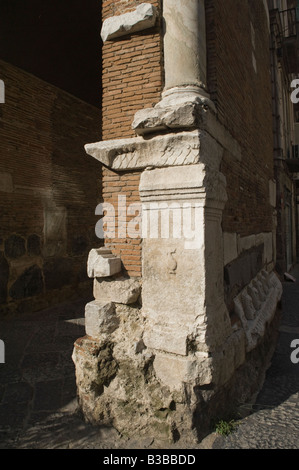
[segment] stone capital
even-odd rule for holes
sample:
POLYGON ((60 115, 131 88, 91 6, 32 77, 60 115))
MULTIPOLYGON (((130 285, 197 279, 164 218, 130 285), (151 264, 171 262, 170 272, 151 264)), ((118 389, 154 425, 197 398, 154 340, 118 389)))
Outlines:
POLYGON ((193 205, 197 205, 203 207, 209 206, 223 210, 225 204, 227 200, 226 187, 226 179, 223 174, 218 171, 207 170, 206 166, 202 164, 192 165, 192 166, 149 169, 142 173, 139 187, 140 197, 145 209, 147 208, 147 203, 164 201, 169 202, 180 202, 193 201, 193 205))
POLYGON ((116 171, 123 171, 141 169, 152 167, 159 168, 173 166, 184 166, 193 165, 201 162, 209 165, 210 168, 218 168, 223 154, 223 149, 220 143, 205 131, 194 130, 193 131, 164 134, 145 139, 141 137, 98 142, 85 145, 86 153, 90 155, 99 161, 104 165, 116 171))

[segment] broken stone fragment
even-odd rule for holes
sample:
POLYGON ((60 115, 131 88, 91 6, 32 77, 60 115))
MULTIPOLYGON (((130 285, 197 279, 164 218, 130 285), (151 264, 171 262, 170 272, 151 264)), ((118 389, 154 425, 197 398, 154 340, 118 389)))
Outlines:
POLYGON ((168 129, 177 129, 186 128, 191 129, 197 127, 201 118, 202 108, 202 104, 196 103, 189 102, 185 103, 178 103, 174 105, 165 107, 165 108, 157 106, 153 108, 142 109, 136 112, 132 125, 132 127, 135 131, 137 135, 142 135, 153 131, 153 129, 157 130, 168 129))
POLYGON ((87 268, 88 277, 93 278, 99 278, 108 277, 118 273, 121 271, 121 259, 113 255, 111 251, 104 247, 98 249, 92 249, 90 252, 88 257, 87 268))
POLYGON ((108 18, 104 21, 102 26, 101 35, 103 42, 122 36, 136 32, 153 27, 155 24, 157 16, 157 10, 152 4, 148 3, 143 3, 139 5, 134 11, 119 15, 108 18))
POLYGON ((103 300, 111 301, 116 303, 128 305, 136 302, 141 292, 141 288, 139 280, 134 279, 127 279, 123 277, 120 277, 112 280, 108 280, 96 278, 94 280, 94 288, 93 292, 95 300, 105 301, 103 300))
POLYGON ((85 310, 85 330, 87 335, 93 338, 100 338, 104 335, 111 334, 117 328, 119 324, 119 320, 116 312, 114 303, 108 302, 92 301, 86 305, 85 310))

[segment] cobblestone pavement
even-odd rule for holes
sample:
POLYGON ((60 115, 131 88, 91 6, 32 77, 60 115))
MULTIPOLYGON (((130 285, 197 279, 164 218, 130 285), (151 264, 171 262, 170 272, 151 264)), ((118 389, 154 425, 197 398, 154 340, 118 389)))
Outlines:
MULTIPOLYGON (((0 449, 107 449, 124 448, 128 449, 145 448, 152 444, 152 440, 123 440, 115 429, 103 426, 95 427, 85 423, 77 410, 75 368, 71 357, 75 340, 85 335, 84 320, 85 305, 91 299, 83 299, 79 301, 67 303, 33 314, 8 320, 0 320, 0 338, 5 344, 5 364, 0 364, 0 449)), ((165 447, 160 442, 160 447, 165 447)))
MULTIPOLYGON (((77 411, 77 406, 74 364, 71 358, 74 341, 85 334, 84 325, 84 308, 89 299, 83 299, 77 302, 67 303, 24 317, 0 321, 0 337, 5 343, 5 364, 0 364, 0 449, 109 449, 176 448, 166 443, 156 443, 150 439, 141 441, 137 438, 127 441, 122 440, 115 429, 103 427, 94 427, 85 423, 77 411)), ((225 438, 214 433, 208 436, 197 448, 202 449, 299 449, 299 364, 292 364, 290 357, 292 350, 290 346, 292 340, 299 338, 299 265, 292 274, 297 278, 296 283, 284 283, 283 303, 283 313, 278 344, 263 387, 258 396, 256 402, 249 410, 249 416, 240 420, 236 431, 225 438)))

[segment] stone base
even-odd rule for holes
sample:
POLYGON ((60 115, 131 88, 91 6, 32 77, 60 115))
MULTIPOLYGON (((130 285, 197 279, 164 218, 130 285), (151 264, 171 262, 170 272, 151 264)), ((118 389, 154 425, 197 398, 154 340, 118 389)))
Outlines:
POLYGON ((135 131, 137 135, 143 135, 163 130, 190 129, 202 128, 207 110, 211 110, 215 113, 215 107, 213 103, 207 96, 199 95, 195 93, 188 93, 188 89, 183 89, 183 91, 177 92, 172 95, 167 96, 159 103, 155 107, 139 110, 135 115, 132 127, 135 131))
POLYGON ((73 354, 73 359, 76 366, 76 371, 79 405, 87 421, 94 424, 103 424, 115 427, 123 436, 130 437, 154 436, 172 441, 177 440, 183 426, 195 442, 195 436, 192 431, 191 413, 186 414, 186 399, 183 391, 173 392, 161 385, 155 376, 153 365, 154 355, 145 348, 142 339, 142 326, 143 320, 139 309, 117 304, 116 309, 119 320, 119 328, 111 335, 109 339, 97 340, 87 336, 76 341, 73 354))
MULTIPOLYGON (((182 443, 195 444, 208 434, 217 420, 231 418, 238 407, 251 399, 254 394, 258 392, 262 384, 267 366, 273 353, 278 329, 279 311, 277 311, 263 338, 261 338, 255 349, 246 354, 238 367, 226 382, 218 385, 212 382, 203 385, 194 383, 187 378, 176 390, 162 382, 155 370, 154 362, 158 352, 147 349, 143 341, 143 319, 140 308, 122 305, 115 305, 119 326, 110 336, 96 339, 86 336, 76 341, 73 354, 73 360, 76 366, 76 371, 79 405, 87 421, 93 424, 114 426, 122 436, 132 438, 148 437, 182 443)), ((226 356, 222 361, 228 361, 226 356)), ((218 364, 221 369, 221 360, 218 364)))

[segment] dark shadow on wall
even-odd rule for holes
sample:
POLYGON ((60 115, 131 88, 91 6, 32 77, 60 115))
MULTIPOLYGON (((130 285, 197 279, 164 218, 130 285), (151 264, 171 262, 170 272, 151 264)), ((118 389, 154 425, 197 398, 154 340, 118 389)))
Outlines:
POLYGON ((76 96, 89 103, 100 108, 101 102, 100 84, 101 80, 101 40, 100 36, 101 20, 101 0, 91 0, 84 2, 77 0, 0 0, 0 59, 10 63, 76 96))
POLYGON ((5 344, 5 364, 0 369, 0 448, 64 448, 71 442, 82 444, 83 439, 91 436, 90 429, 85 426, 83 422, 75 412, 77 408, 75 368, 72 359, 73 344, 76 339, 85 334, 84 321, 84 309, 87 299, 83 299, 76 302, 67 302, 22 318, 11 320, 0 320, 0 326, 1 336, 5 344))
POLYGON ((101 50, 102 44, 100 36, 101 20, 101 0, 89 0, 85 5, 79 0, 0 0, 0 62, 0 77, 6 84, 6 103, 0 105, 0 195, 1 199, 0 222, 0 316, 34 311, 79 295, 92 291, 92 281, 87 278, 86 263, 89 250, 102 242, 95 237, 94 227, 96 222, 94 211, 101 195, 101 167, 84 153, 84 144, 101 140, 101 50))
POLYGON ((2 61, 1 68, 7 84, 6 100, 2 110, 0 133, 0 190, 1 200, 0 225, 0 316, 36 311, 69 299, 92 294, 92 281, 87 277, 86 266, 89 250, 101 245, 101 240, 97 239, 95 233, 96 216, 95 209, 100 200, 101 192, 101 166, 84 152, 84 144, 100 140, 101 130, 100 113, 98 109, 2 61))
MULTIPOLYGON (((88 254, 92 248, 102 244, 95 234, 95 226, 96 222, 95 209, 100 200, 102 190, 101 183, 101 167, 99 163, 87 155, 84 150, 86 139, 68 118, 70 112, 82 117, 82 126, 88 130, 89 117, 86 113, 85 104, 79 101, 73 102, 72 97, 60 93, 53 104, 51 117, 53 150, 51 159, 52 183, 52 202, 53 206, 48 209, 46 217, 49 217, 49 233, 43 234, 48 245, 43 248, 46 257, 44 268, 45 290, 58 289, 64 286, 75 286, 84 283, 89 284, 92 289, 92 280, 88 280, 86 267, 88 254)), ((90 137, 95 137, 95 124, 93 118, 92 131, 90 137)))

